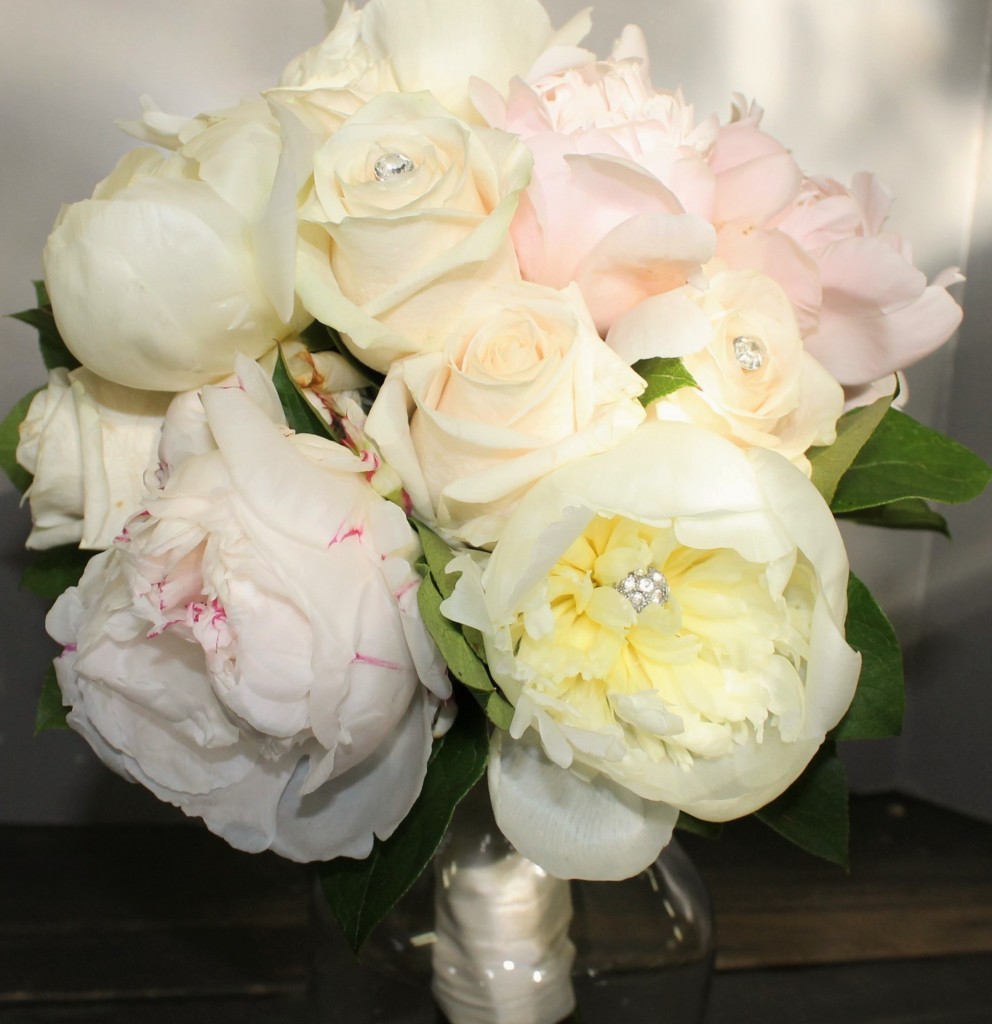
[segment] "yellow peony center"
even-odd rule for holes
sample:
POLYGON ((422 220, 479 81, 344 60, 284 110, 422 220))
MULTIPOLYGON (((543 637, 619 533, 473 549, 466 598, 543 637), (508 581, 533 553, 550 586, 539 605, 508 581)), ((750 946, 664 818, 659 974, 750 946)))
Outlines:
POLYGON ((607 734, 620 742, 625 753, 637 748, 653 760, 668 758, 687 765, 696 757, 719 757, 773 723, 784 737, 802 721, 802 675, 815 582, 807 563, 791 559, 788 565, 749 562, 732 549, 695 550, 679 543, 673 526, 651 527, 622 517, 597 517, 551 570, 545 584, 546 605, 537 614, 533 608, 519 618, 515 629, 518 657, 528 668, 524 690, 534 703, 566 729, 607 734), (640 605, 616 585, 631 574, 649 575, 652 569, 663 575, 667 590, 665 599, 640 605))

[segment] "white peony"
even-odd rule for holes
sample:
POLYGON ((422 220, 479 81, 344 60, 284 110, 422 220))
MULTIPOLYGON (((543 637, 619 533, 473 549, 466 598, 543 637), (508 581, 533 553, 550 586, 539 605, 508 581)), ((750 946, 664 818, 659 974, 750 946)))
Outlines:
POLYGON ((310 320, 294 303, 293 274, 296 222, 294 173, 288 166, 278 122, 262 101, 191 120, 176 131, 167 130, 174 120, 147 113, 135 130, 176 150, 168 155, 147 148, 129 152, 87 200, 63 207, 44 251, 45 280, 59 330, 69 349, 84 365, 105 378, 130 387, 172 391, 190 390, 231 374, 237 352, 256 359, 310 320))
POLYGON ((753 812, 780 794, 801 772, 852 701, 861 659, 844 641, 848 563, 833 516, 811 482, 780 455, 759 448, 746 451, 691 425, 648 421, 612 451, 562 467, 530 491, 515 511, 484 570, 465 555, 451 564, 463 572, 455 593, 441 608, 448 617, 483 630, 490 671, 516 710, 509 735, 497 734, 491 751, 490 788, 498 824, 522 853, 560 877, 623 878, 645 868, 667 841, 680 810, 718 822, 753 812), (643 583, 652 568, 665 579, 643 583), (637 596, 656 589, 656 604, 637 596), (626 597, 622 581, 633 572, 626 597))
POLYGON ((34 478, 26 494, 30 505, 33 527, 25 545, 30 549, 42 549, 74 543, 87 550, 109 548, 129 516, 139 509, 145 471, 153 465, 163 421, 173 394, 122 387, 100 378, 85 368, 50 370, 48 385, 34 397, 21 427, 16 459, 34 478))
POLYGON ((150 494, 115 547, 91 560, 80 584, 59 598, 48 618, 49 633, 64 646, 55 668, 73 727, 84 735, 108 765, 204 822, 236 847, 250 851, 269 849, 300 861, 369 854, 374 836, 388 838, 418 796, 432 744, 432 726, 439 700, 450 695, 444 668, 417 614, 416 539, 401 510, 378 496, 366 480, 366 464, 338 445, 310 435, 293 435, 271 418, 279 406, 270 383, 255 364, 240 360, 240 388, 204 387, 202 403, 213 446, 192 436, 185 457, 170 465, 162 490, 150 494))
POLYGON ((296 92, 296 99, 305 100, 308 91, 315 106, 331 111, 352 108, 356 97, 368 99, 382 91, 418 92, 428 90, 451 112, 468 120, 479 120, 469 96, 470 79, 485 82, 504 94, 512 77, 526 74, 546 50, 576 45, 590 29, 589 11, 582 11, 556 32, 539 0, 478 0, 470 5, 457 0, 372 0, 358 10, 347 1, 333 30, 324 41, 293 60, 283 72, 279 93, 296 92))

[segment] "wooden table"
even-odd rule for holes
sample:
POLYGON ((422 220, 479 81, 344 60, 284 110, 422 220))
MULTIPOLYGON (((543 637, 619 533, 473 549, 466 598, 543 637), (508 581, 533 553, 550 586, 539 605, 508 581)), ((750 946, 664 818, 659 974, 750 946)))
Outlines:
MULTIPOLYGON (((309 877, 306 869, 271 856, 241 855, 196 826, 0 827, 0 1022, 63 1022, 307 1024, 306 980, 312 946, 308 923, 309 877)), ((802 854, 754 822, 734 823, 717 843, 689 836, 685 844, 707 881, 716 910, 719 950, 705 1024, 990 1024, 992 1020, 992 827, 924 804, 892 796, 855 799, 852 805, 852 868, 849 874, 802 854)))

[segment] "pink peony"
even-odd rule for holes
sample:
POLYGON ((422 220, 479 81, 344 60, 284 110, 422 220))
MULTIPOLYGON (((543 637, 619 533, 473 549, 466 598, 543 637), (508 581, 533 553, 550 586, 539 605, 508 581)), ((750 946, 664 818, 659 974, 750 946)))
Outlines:
POLYGON ((473 99, 494 126, 519 134, 534 155, 534 176, 520 203, 510 230, 524 278, 559 288, 577 281, 601 332, 643 299, 697 279, 700 266, 714 255, 713 228, 701 217, 689 212, 677 193, 698 197, 702 206, 711 192, 711 174, 704 161, 716 124, 694 125, 692 111, 679 94, 657 92, 650 84, 645 46, 641 31, 629 25, 607 60, 597 62, 594 58, 540 75, 527 84, 515 79, 506 101, 480 86, 473 99))
POLYGON ((759 128, 761 109, 753 105, 745 111, 738 100, 732 120, 719 131, 709 159, 715 178, 711 217, 717 229, 717 254, 735 269, 758 269, 775 279, 785 289, 797 313, 807 348, 851 393, 912 364, 945 343, 962 319, 960 307, 945 289, 962 278, 954 267, 943 272, 930 284, 913 263, 909 245, 901 236, 884 228, 892 198, 872 174, 856 174, 849 188, 829 178, 803 177, 788 152, 759 128))

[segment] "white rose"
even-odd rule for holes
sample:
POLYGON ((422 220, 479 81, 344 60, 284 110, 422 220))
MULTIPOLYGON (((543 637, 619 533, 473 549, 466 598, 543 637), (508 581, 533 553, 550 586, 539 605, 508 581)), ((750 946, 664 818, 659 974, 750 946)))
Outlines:
POLYGON ((83 367, 70 371, 60 367, 49 372, 49 385, 34 397, 21 427, 16 459, 34 478, 26 494, 34 525, 26 543, 29 549, 43 549, 71 543, 86 549, 108 548, 130 515, 139 509, 145 471, 153 464, 164 417, 173 394, 126 388, 102 379, 83 367))
POLYGON ((308 435, 292 435, 269 418, 276 394, 258 366, 239 361, 241 388, 204 387, 202 402, 215 445, 173 466, 163 489, 150 495, 116 547, 92 559, 78 587, 65 592, 48 616, 49 633, 65 647, 55 666, 72 726, 83 734, 108 765, 194 816, 242 850, 270 849, 298 861, 368 855, 375 835, 385 839, 405 816, 419 793, 431 747, 432 724, 439 699, 448 695, 447 677, 417 613, 416 541, 403 513, 371 490, 362 461, 332 442, 308 435))
POLYGON ((786 293, 769 277, 757 271, 712 270, 706 291, 688 287, 647 300, 616 323, 607 338, 610 345, 629 362, 654 356, 680 356, 699 388, 682 388, 652 405, 652 412, 659 418, 695 423, 746 447, 756 446, 778 451, 809 475, 811 467, 804 453, 812 446, 830 445, 836 438, 836 423, 844 408, 844 392, 836 380, 805 348, 795 313, 786 293))
POLYGON ((129 153, 96 189, 91 199, 63 207, 44 252, 45 279, 59 331, 75 357, 99 375, 130 387, 180 391, 221 379, 232 371, 236 352, 257 358, 310 319, 294 307, 292 271, 295 240, 295 180, 282 162, 283 148, 278 123, 262 102, 190 121, 169 143, 178 148, 168 157, 147 148, 129 153))
POLYGON ((564 292, 522 282, 493 289, 466 309, 447 335, 443 350, 395 362, 369 414, 368 430, 388 463, 398 472, 419 516, 449 536, 479 547, 494 543, 510 513, 527 489, 557 466, 613 447, 642 421, 645 413, 636 398, 645 384, 601 341, 576 286, 564 292))
POLYGON ((441 608, 448 617, 483 629, 490 671, 516 709, 510 733, 496 735, 490 762, 490 786, 497 822, 522 853, 561 877, 621 878, 645 868, 667 841, 680 810, 717 822, 752 812, 776 797, 799 775, 852 700, 861 661, 844 640, 848 562, 833 516, 811 483, 780 455, 759 448, 746 451, 691 425, 648 421, 614 450, 559 469, 529 492, 509 522, 483 572, 465 555, 451 564, 464 572, 455 593, 441 608), (640 612, 632 597, 615 588, 628 574, 653 570, 668 581, 640 612))
POLYGON ((447 327, 473 299, 497 282, 520 277, 507 232, 520 190, 526 185, 530 169, 529 153, 514 136, 491 129, 471 127, 455 119, 426 93, 411 95, 385 94, 373 100, 347 121, 315 154, 313 192, 303 208, 296 285, 304 305, 317 319, 340 330, 353 353, 366 364, 384 373, 395 358, 439 347, 447 327), (380 159, 404 164, 405 170, 380 180, 375 167, 380 159))

